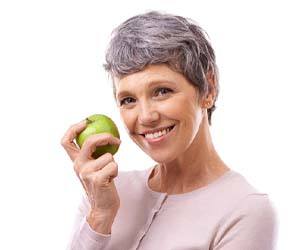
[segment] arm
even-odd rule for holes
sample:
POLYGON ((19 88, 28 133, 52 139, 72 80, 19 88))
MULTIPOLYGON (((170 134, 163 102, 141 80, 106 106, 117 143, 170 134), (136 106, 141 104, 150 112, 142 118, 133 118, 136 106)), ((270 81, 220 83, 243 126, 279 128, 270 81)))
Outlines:
POLYGON ((73 230, 67 250, 100 250, 105 249, 109 242, 111 238, 111 227, 112 223, 110 219, 104 219, 100 221, 91 217, 92 216, 87 216, 89 209, 87 198, 83 197, 81 204, 79 206, 75 219, 73 230), (93 228, 97 228, 97 232, 93 229, 93 228))
POLYGON ((253 195, 248 195, 246 199, 240 202, 238 206, 228 217, 224 218, 223 222, 217 234, 216 242, 213 249, 216 250, 272 250, 276 249, 277 235, 277 215, 273 205, 266 194, 251 194, 253 195))
POLYGON ((73 162, 73 168, 83 187, 90 202, 84 199, 76 217, 74 228, 70 243, 68 249, 73 250, 92 250, 96 249, 101 250, 108 245, 110 238, 111 227, 115 216, 120 206, 120 200, 114 183, 114 179, 118 174, 118 166, 111 153, 106 153, 95 160, 92 154, 97 146, 112 144, 120 145, 121 141, 117 138, 108 133, 95 134, 86 139, 81 148, 76 145, 74 141, 77 135, 83 131, 87 125, 86 120, 71 126, 66 132, 61 140, 61 144, 73 162))

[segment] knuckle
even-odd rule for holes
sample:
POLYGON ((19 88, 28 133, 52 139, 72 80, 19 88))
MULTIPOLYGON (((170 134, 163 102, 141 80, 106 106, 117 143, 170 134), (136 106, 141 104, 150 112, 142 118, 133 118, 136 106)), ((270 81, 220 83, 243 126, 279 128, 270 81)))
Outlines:
POLYGON ((76 124, 71 124, 73 125, 70 125, 68 130, 73 130, 76 126, 76 124))
POLYGON ((60 140, 60 143, 64 148, 66 144, 66 138, 64 137, 60 140))
POLYGON ((84 142, 83 141, 82 148, 90 148, 92 146, 91 137, 90 135, 89 138, 88 136, 84 142))
POLYGON ((75 159, 74 162, 73 167, 76 173, 79 174, 81 167, 82 163, 77 159, 75 159))
POLYGON ((88 171, 87 172, 86 168, 82 168, 78 173, 79 178, 85 182, 89 179, 89 175, 90 175, 88 171))
POLYGON ((109 172, 114 172, 118 171, 118 167, 117 163, 113 162, 110 162, 110 163, 106 165, 108 173, 109 172))
POLYGON ((112 154, 108 152, 109 153, 105 153, 105 156, 106 160, 111 161, 113 161, 113 155, 112 154))
POLYGON ((77 129, 76 128, 76 124, 72 124, 74 125, 71 125, 67 131, 68 134, 73 134, 71 135, 75 134, 77 129))
POLYGON ((118 167, 117 163, 115 162, 111 162, 110 165, 111 165, 113 169, 117 169, 118 167))
POLYGON ((109 141, 110 137, 112 137, 112 135, 108 133, 100 133, 102 134, 98 134, 94 135, 98 137, 96 138, 99 140, 101 140, 101 142, 105 142, 109 141))
POLYGON ((101 134, 104 136, 102 137, 109 138, 113 136, 109 133, 105 132, 101 134))
POLYGON ((73 167, 74 170, 77 175, 79 174, 79 166, 76 164, 74 164, 73 167))
POLYGON ((104 142, 108 141, 111 136, 112 138, 112 135, 108 133, 100 133, 91 135, 89 137, 88 136, 85 142, 88 144, 95 144, 97 147, 97 144, 102 144, 104 142))
POLYGON ((113 166, 114 172, 115 170, 116 176, 118 173, 118 164, 114 163, 116 164, 113 166))
POLYGON ((91 176, 91 182, 95 184, 100 183, 103 181, 103 173, 99 172, 94 174, 91 176))
POLYGON ((116 162, 112 162, 109 164, 111 176, 116 177, 118 174, 118 166, 116 162))
POLYGON ((95 180, 93 180, 95 185, 98 186, 102 185, 103 183, 103 179, 98 176, 93 179, 95 180))
POLYGON ((93 135, 95 139, 96 140, 100 142, 100 141, 103 142, 101 141, 106 141, 108 138, 109 134, 107 133, 98 133, 100 134, 95 134, 93 135))
POLYGON ((79 174, 80 179, 85 182, 89 179, 88 176, 88 175, 85 171, 81 171, 79 174))
POLYGON ((84 143, 85 144, 87 144, 85 145, 90 147, 93 143, 94 143, 96 138, 96 134, 92 135, 91 135, 87 137, 84 143))

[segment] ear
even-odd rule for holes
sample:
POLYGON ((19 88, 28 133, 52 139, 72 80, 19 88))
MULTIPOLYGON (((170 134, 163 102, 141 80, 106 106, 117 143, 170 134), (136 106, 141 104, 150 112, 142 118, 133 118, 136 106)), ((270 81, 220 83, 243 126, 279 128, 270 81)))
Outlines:
POLYGON ((212 107, 214 103, 216 96, 216 80, 215 76, 212 71, 211 69, 210 71, 208 71, 206 75, 206 79, 208 86, 208 90, 205 96, 203 96, 202 101, 202 107, 206 109, 208 109, 212 107))

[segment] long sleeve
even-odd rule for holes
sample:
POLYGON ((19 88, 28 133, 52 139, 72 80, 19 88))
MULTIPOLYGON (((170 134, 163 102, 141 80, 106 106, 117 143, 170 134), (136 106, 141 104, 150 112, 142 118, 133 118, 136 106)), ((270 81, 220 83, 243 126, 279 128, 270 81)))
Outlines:
POLYGON ((85 197, 83 197, 82 201, 78 208, 77 215, 76 213, 75 220, 73 230, 70 241, 68 245, 67 250, 104 250, 108 244, 111 238, 111 234, 101 234, 94 231, 89 225, 86 219, 86 215, 88 210, 87 202, 85 197))
POLYGON ((147 180, 153 171, 154 167, 144 171, 120 171, 115 183, 120 197, 120 207, 114 221, 111 234, 100 234, 92 230, 86 220, 90 207, 88 199, 85 194, 79 207, 74 226, 74 232, 71 237, 68 250, 126 250, 133 249, 148 250, 161 249, 165 250, 182 249, 188 250, 195 249, 228 250, 275 250, 277 235, 277 220, 276 211, 273 204, 266 193, 262 193, 251 185, 243 176, 234 171, 229 171, 215 181, 205 186, 187 193, 171 195, 154 191, 149 188, 147 180))
POLYGON ((218 250, 274 250, 276 249, 278 225, 278 218, 273 205, 266 194, 251 194, 253 195, 248 195, 246 199, 239 203, 237 208, 228 216, 224 217, 224 223, 219 231, 217 238, 218 238, 216 245, 213 249, 218 250))

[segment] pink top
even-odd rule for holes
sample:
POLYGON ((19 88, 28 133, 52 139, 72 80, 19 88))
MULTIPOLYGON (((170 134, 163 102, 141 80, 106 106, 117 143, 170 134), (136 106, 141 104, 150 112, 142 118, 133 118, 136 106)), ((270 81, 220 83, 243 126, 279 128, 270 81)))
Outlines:
POLYGON ((267 194, 258 192, 242 175, 232 169, 208 185, 187 193, 172 195, 156 192, 150 189, 148 185, 148 179, 154 167, 143 170, 120 172, 115 179, 115 184, 120 197, 120 207, 113 223, 111 234, 107 235, 98 233, 92 230, 85 219, 89 209, 89 203, 85 195, 79 208, 75 223, 74 230, 68 249, 75 250, 180 250, 274 250, 277 240, 277 213, 267 194))

